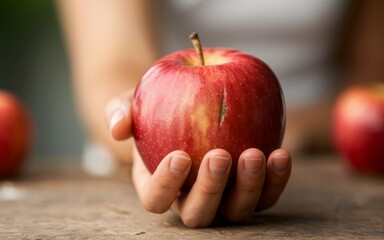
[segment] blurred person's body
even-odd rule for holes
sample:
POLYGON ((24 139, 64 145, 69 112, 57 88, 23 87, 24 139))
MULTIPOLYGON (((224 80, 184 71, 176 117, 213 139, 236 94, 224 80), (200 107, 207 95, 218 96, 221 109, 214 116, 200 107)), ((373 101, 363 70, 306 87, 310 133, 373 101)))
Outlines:
POLYGON ((155 10, 156 28, 159 44, 160 55, 164 55, 178 49, 190 48, 190 44, 187 40, 188 32, 197 29, 203 41, 204 46, 214 47, 216 46, 237 48, 258 57, 267 63, 277 75, 284 93, 287 109, 287 130, 284 145, 289 151, 296 152, 304 150, 315 132, 310 129, 315 125, 321 125, 322 131, 327 129, 325 108, 330 106, 329 99, 335 92, 336 88, 340 81, 334 59, 335 50, 339 43, 343 21, 347 16, 350 3, 344 0, 340 1, 327 0, 323 1, 305 1, 301 0, 285 1, 261 1, 243 0, 238 2, 214 0, 208 1, 201 0, 173 1, 160 2, 155 10))
POLYGON ((71 13, 79 23, 85 24, 87 20, 96 22, 92 25, 99 26, 89 29, 73 29, 75 35, 82 46, 81 50, 72 49, 72 65, 80 112, 87 123, 85 127, 88 131, 90 138, 106 144, 123 159, 128 158, 120 144, 110 138, 108 130, 98 127, 104 124, 102 117, 103 111, 93 108, 104 105, 110 98, 127 89, 133 88, 147 68, 158 58, 173 51, 191 47, 187 37, 190 32, 198 31, 205 47, 233 47, 250 53, 265 61, 277 75, 281 83, 286 99, 288 119, 284 143, 288 149, 294 152, 303 150, 310 141, 319 141, 313 137, 323 135, 321 141, 325 144, 330 144, 327 134, 330 100, 339 86, 348 78, 344 75, 340 75, 340 63, 336 61, 342 44, 342 48, 348 52, 349 61, 356 61, 352 69, 356 72, 347 76, 353 81, 369 80, 380 81, 380 76, 375 79, 368 74, 380 75, 377 69, 367 73, 367 69, 374 64, 370 53, 376 54, 374 49, 382 46, 379 42, 383 34, 379 32, 382 8, 380 1, 362 1, 357 3, 349 1, 270 1, 237 1, 233 7, 231 1, 211 1, 189 0, 157 2, 150 6, 151 1, 144 1, 137 10, 124 9, 133 7, 125 6, 115 11, 127 11, 127 17, 121 21, 108 15, 108 11, 97 16, 92 16, 92 8, 96 8, 100 4, 82 3, 90 11, 81 14, 71 13), (105 71, 114 71, 115 79, 101 80, 109 82, 108 90, 97 96, 93 93, 104 85, 90 85, 86 81, 95 81, 109 73, 105 71), (103 46, 103 41, 115 40, 113 46, 103 46), (119 79, 129 72, 129 75, 124 82, 119 79), (89 41, 82 35, 94 38, 89 41), (95 88, 92 92, 85 88, 95 88), (103 60, 97 55, 104 55, 103 60), (315 132, 312 125, 317 126, 315 132))
MULTIPOLYGON (((119 99, 129 105, 131 96, 124 93, 134 88, 146 69, 160 56, 178 50, 191 47, 187 37, 192 30, 200 33, 204 46, 209 47, 227 47, 236 48, 250 53, 264 60, 275 72, 280 80, 286 98, 287 108, 287 127, 284 145, 289 151, 296 152, 301 151, 311 142, 318 141, 326 146, 330 142, 327 136, 330 105, 332 97, 344 76, 340 76, 334 60, 336 50, 344 33, 351 33, 343 30, 349 11, 359 10, 358 20, 354 23, 357 31, 352 31, 350 39, 359 39, 346 49, 353 49, 352 60, 366 58, 367 63, 372 63, 377 54, 374 50, 372 56, 361 50, 361 43, 371 39, 378 27, 376 21, 382 19, 381 11, 383 7, 381 1, 363 1, 357 5, 342 1, 256 1, 246 0, 242 1, 202 0, 152 2, 153 1, 90 1, 62 0, 60 4, 69 43, 75 89, 79 110, 90 139, 103 146, 116 157, 122 160, 131 161, 131 141, 116 142, 110 134, 119 139, 127 139, 130 135, 130 130, 124 134, 121 130, 130 126, 115 126, 118 121, 125 120, 126 115, 115 118, 114 110, 107 113, 111 125, 109 130, 105 125, 104 107, 110 99, 122 95, 119 99)), ((275 192, 275 199, 263 201, 267 208, 276 202, 289 176, 287 167, 283 177, 270 175, 281 187, 271 186, 266 189, 275 192)), ((355 64, 353 74, 346 76, 352 80, 366 79, 367 70, 362 66, 355 64)), ((284 151, 286 165, 290 160, 284 151)), ((183 212, 179 205, 177 212, 183 216, 183 212)), ((374 68, 380 74, 381 69, 374 68)), ((272 164, 273 156, 268 165, 272 164)), ((142 190, 138 189, 139 197, 142 190)))

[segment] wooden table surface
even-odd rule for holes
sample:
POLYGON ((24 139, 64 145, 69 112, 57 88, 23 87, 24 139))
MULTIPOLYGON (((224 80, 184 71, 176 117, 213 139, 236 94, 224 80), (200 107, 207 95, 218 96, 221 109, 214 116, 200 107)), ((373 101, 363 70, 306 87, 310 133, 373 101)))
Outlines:
POLYGON ((319 157, 295 158, 291 179, 278 204, 270 210, 255 215, 252 221, 245 225, 223 225, 200 229, 189 229, 183 226, 178 217, 170 211, 161 215, 148 213, 140 206, 129 177, 114 176, 107 178, 90 177, 82 172, 80 164, 75 161, 55 165, 51 164, 42 164, 30 166, 22 176, 10 182, 0 182, 0 239, 166 239, 317 239, 384 239, 384 178, 357 175, 348 170, 336 157, 319 157))

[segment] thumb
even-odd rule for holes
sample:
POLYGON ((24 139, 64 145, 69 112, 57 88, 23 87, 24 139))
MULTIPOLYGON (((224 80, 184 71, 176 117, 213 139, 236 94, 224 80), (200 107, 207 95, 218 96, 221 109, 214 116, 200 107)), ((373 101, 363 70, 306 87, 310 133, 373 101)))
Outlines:
POLYGON ((133 89, 132 89, 115 98, 114 98, 107 103, 105 111, 106 115, 107 122, 112 136, 115 140, 125 140, 132 136, 131 135, 132 117, 131 110, 133 95, 133 89))

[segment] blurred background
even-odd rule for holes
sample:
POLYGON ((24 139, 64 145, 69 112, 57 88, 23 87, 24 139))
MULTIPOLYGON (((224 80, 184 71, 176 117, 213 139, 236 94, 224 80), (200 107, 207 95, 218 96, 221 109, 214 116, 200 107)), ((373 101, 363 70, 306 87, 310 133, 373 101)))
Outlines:
POLYGON ((47 0, 33 0, 29 1, 17 0, 6 0, 0 2, 0 89, 5 89, 15 93, 25 104, 29 110, 35 124, 35 143, 31 159, 55 159, 51 156, 72 156, 80 154, 83 146, 83 133, 76 115, 70 84, 68 64, 59 21, 56 12, 55 1, 47 0))
MULTIPOLYGON (((28 1, 16 0, 5 0, 0 2, 0 89, 8 90, 16 94, 25 104, 29 110, 35 124, 35 142, 32 154, 32 159, 58 159, 58 155, 66 159, 78 159, 70 156, 81 156, 84 144, 84 133, 77 115, 71 86, 68 59, 57 13, 55 1, 45 0, 32 0, 28 1)), ((204 24, 198 21, 192 25, 192 18, 196 15, 184 15, 186 27, 174 23, 174 19, 180 16, 175 13, 183 14, 184 2, 174 1, 173 10, 170 1, 155 7, 155 12, 160 12, 161 8, 166 8, 167 12, 159 21, 170 28, 161 29, 170 34, 161 34, 163 45, 161 55, 180 49, 190 47, 190 42, 182 40, 174 42, 185 37, 191 30, 199 28, 208 46, 220 45, 227 46, 240 46, 241 42, 237 44, 230 43, 231 38, 226 33, 226 24, 222 31, 223 36, 218 44, 210 28, 217 22, 227 19, 226 11, 220 20, 207 15, 204 24), (212 26, 204 27, 208 21, 212 26)), ((372 34, 381 23, 380 9, 365 22, 372 23, 372 28, 359 29, 361 36, 369 36, 359 39, 360 47, 357 51, 365 60, 346 58, 355 69, 363 68, 382 74, 382 54, 378 54, 376 46, 382 46, 383 35, 372 34)), ((317 40, 308 47, 317 47, 313 50, 320 53, 321 61, 328 61, 330 57, 335 58, 342 58, 346 39, 342 39, 332 48, 341 49, 333 56, 326 56, 330 47, 326 46, 324 52, 317 44, 321 39, 331 43, 330 37, 353 36, 345 30, 347 25, 339 25, 335 16, 336 28, 324 29, 310 28, 305 23, 299 26, 299 33, 308 34, 317 40), (313 35, 314 31, 321 35, 313 35)), ((251 46, 244 45, 260 54, 272 67, 289 65, 281 57, 280 53, 275 56, 271 56, 274 52, 269 50, 276 48, 271 43, 272 37, 280 47, 281 36, 268 35, 261 31, 261 35, 257 37, 257 44, 251 41, 251 46), (264 43, 271 48, 265 47, 264 43)), ((347 9, 349 14, 346 18, 353 20, 361 5, 346 1, 345 5, 329 1, 331 7, 335 5, 340 5, 338 9, 347 9)), ((296 46, 297 51, 287 57, 297 57, 305 44, 297 41, 296 36, 300 34, 288 35, 292 38, 291 43, 296 46)), ((252 16, 263 16, 264 9, 259 9, 258 13, 251 12, 252 16)), ((289 103, 294 101, 289 96, 297 97, 297 93, 285 95, 289 103)), ((333 67, 333 62, 319 62, 321 66, 325 65, 333 67)), ((298 129, 304 129, 302 123, 293 118, 292 122, 298 122, 298 129)), ((277 32, 282 22, 275 23, 275 19, 270 20, 277 25, 277 32)), ((293 50, 292 45, 286 45, 284 50, 293 50)), ((265 25, 256 18, 255 24, 259 23, 261 28, 265 25)), ((371 4, 370 8, 366 8, 364 12, 375 10, 371 4)), ((318 17, 317 22, 323 25, 323 19, 318 17)), ((307 92, 314 96, 313 91, 298 91, 302 93, 307 92)), ((288 83, 285 90, 292 86, 292 81, 288 83)), ((285 73, 277 71, 277 76, 281 76, 285 73)), ((336 75, 335 80, 345 80, 336 75)), ((298 119, 309 121, 300 115, 298 119)), ((315 11, 320 10, 308 3, 315 11)), ((319 94, 323 93, 317 88, 315 92, 319 94)), ((323 8, 324 12, 329 13, 328 8, 323 8)), ((305 76, 300 85, 307 80, 305 76)), ((303 58, 304 64, 309 62, 303 58)), ((292 76, 296 79, 296 71, 292 76)), ((299 98, 298 102, 306 102, 299 98)), ((323 15, 329 20, 328 14, 323 15)), ((357 78, 359 81, 368 79, 357 78)), ((296 63, 291 58, 289 62, 296 63)), ((343 11, 340 16, 345 16, 343 11)), ((312 50, 307 53, 313 54, 312 50)), ((348 24, 356 23, 352 21, 348 24)))

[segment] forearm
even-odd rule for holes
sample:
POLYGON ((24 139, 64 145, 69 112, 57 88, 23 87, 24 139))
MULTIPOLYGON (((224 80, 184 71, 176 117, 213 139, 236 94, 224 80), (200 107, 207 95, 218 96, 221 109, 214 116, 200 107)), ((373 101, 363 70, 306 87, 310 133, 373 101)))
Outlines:
POLYGON ((105 118, 105 106, 110 99, 134 87, 146 69, 157 58, 149 26, 150 22, 146 1, 111 1, 63 0, 58 2, 59 9, 67 41, 72 73, 74 91, 77 107, 86 132, 91 139, 108 147, 121 159, 128 160, 130 156, 127 142, 118 143, 112 139, 105 118))

